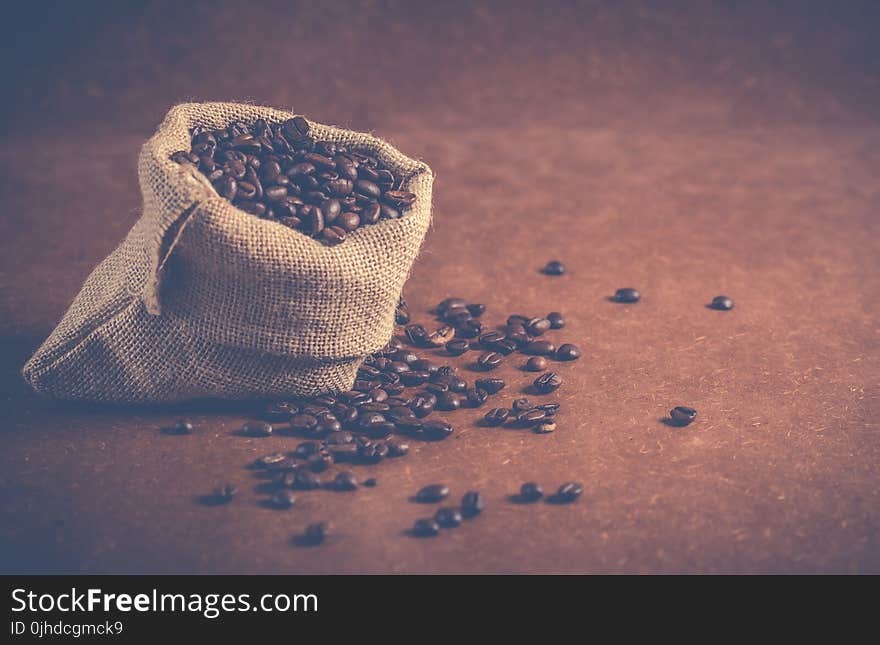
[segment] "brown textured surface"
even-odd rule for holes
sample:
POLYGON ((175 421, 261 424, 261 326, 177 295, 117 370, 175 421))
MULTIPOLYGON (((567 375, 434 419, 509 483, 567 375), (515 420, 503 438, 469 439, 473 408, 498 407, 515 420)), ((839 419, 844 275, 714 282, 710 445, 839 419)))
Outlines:
MULTIPOLYGON (((265 7, 149 5, 136 13, 45 11, 9 45, 26 70, 11 78, 0 151, 2 378, 5 404, 0 463, 0 567, 5 571, 168 572, 569 572, 786 571, 880 572, 880 501, 877 355, 880 109, 876 10, 805 3, 761 6, 696 3, 658 11, 651 3, 482 5, 476 8, 377 3, 321 8, 287 3, 265 7), (156 431, 181 411, 101 409, 39 401, 26 391, 16 372, 59 317, 91 268, 114 248, 137 217, 136 152, 172 102, 187 99, 252 99, 376 133, 435 169, 435 223, 405 291, 417 316, 448 294, 488 303, 487 321, 512 313, 565 312, 569 327, 557 336, 581 344, 585 357, 562 368, 560 429, 553 435, 475 428, 472 410, 451 414, 459 432, 441 444, 419 444, 408 458, 360 470, 379 477, 379 487, 354 494, 305 493, 288 513, 263 509, 247 461, 293 441, 232 436, 244 417, 233 408, 201 406, 189 411, 201 431, 192 437, 168 437, 156 431), (476 486, 489 498, 484 516, 436 539, 418 541, 402 534, 425 509, 407 500, 421 484, 448 481, 456 496, 476 486), (527 478, 553 486, 568 478, 584 481, 587 492, 574 507, 518 506, 505 500, 527 478), (332 519, 340 535, 320 550, 294 547, 289 538, 316 519, 332 519), (203 508, 194 499, 228 478, 244 491, 228 508, 203 508), (688 429, 671 429, 658 420, 680 402, 700 409, 700 420, 688 429), (645 298, 636 306, 617 306, 605 300, 619 286, 638 286, 645 298), (555 280, 536 271, 553 256, 565 260, 570 274, 555 280), (723 314, 703 307, 718 292, 733 296, 737 309, 723 314)), ((503 372, 514 392, 528 382, 513 360, 503 372)))

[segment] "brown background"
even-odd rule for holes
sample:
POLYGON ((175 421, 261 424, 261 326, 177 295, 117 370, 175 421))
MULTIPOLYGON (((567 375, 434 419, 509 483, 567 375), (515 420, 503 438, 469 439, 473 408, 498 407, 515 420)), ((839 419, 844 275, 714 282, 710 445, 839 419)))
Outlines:
MULTIPOLYGON (((0 461, 0 569, 10 572, 880 572, 880 429, 877 424, 878 168, 880 164, 878 13, 869 3, 398 3, 32 3, 4 44, 6 68, 0 152, 0 323, 4 407, 0 461), (417 318, 449 294, 487 303, 489 323, 512 313, 564 312, 569 326, 556 336, 581 344, 585 357, 562 368, 560 429, 552 436, 475 427, 473 410, 450 414, 459 431, 443 444, 418 444, 408 458, 360 470, 380 477, 380 487, 352 494, 303 493, 296 508, 284 513, 262 508, 247 461, 293 441, 232 436, 245 417, 235 406, 197 406, 186 411, 200 427, 197 436, 174 438, 157 432, 181 410, 119 410, 41 401, 27 392, 17 375, 21 365, 54 325, 90 270, 116 246, 137 218, 136 156, 140 145, 175 101, 237 98, 293 109, 325 122, 376 132, 436 169, 435 221, 405 292, 417 318), (419 541, 402 534, 425 510, 407 500, 422 484, 447 481, 456 495, 478 487, 490 501, 484 516, 436 539, 419 541), (584 481, 587 490, 576 506, 518 506, 505 500, 527 478, 552 487, 569 478, 584 481), (339 534, 321 549, 298 548, 289 541, 308 521, 334 520, 339 534), (227 479, 240 485, 243 493, 227 508, 204 508, 194 500, 227 479), (700 409, 699 421, 685 430, 659 422, 671 406, 684 403, 700 409), (645 299, 636 306, 616 306, 605 299, 620 286, 640 287, 645 299), (536 272, 547 259, 562 258, 571 271, 557 280, 536 272), (733 296, 737 309, 723 314, 703 307, 718 292, 733 296)), ((527 381, 513 360, 502 371, 516 393, 527 381)))

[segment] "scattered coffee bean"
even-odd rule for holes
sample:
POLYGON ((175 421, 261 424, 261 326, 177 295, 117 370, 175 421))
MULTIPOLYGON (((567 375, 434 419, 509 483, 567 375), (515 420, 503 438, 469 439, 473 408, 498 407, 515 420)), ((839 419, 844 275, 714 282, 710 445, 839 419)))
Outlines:
POLYGON ((483 511, 485 507, 485 503, 484 499, 480 493, 476 491, 467 491, 463 497, 461 503, 461 513, 466 518, 474 517, 483 511))
POLYGON ((695 409, 685 406, 678 406, 670 411, 670 417, 673 423, 679 426, 685 426, 690 424, 697 417, 697 412, 695 409))
POLYGON ((545 419, 534 426, 533 431, 537 434, 548 434, 554 432, 556 429, 556 424, 554 420, 545 419))
POLYGON ((427 343, 428 333, 425 327, 420 324, 410 324, 405 329, 406 335, 410 343, 416 346, 425 346, 427 343))
POLYGON ((407 442, 397 439, 391 439, 386 444, 388 447, 390 457, 399 457, 407 455, 410 448, 407 442))
POLYGON ((290 421, 290 428, 294 431, 303 433, 307 433, 317 426, 318 421, 315 417, 309 414, 297 414, 292 417, 290 421))
POLYGON ((534 341, 531 342, 523 348, 523 352, 530 355, 539 356, 553 356, 556 351, 556 347, 551 341, 534 341))
POLYGON ((527 361, 525 366, 526 370, 534 372, 541 372, 547 369, 548 363, 544 357, 540 356, 534 356, 527 361))
POLYGON ((488 398, 488 393, 484 390, 475 386, 474 388, 469 388, 466 393, 467 400, 470 407, 474 408, 482 406, 488 398))
POLYGON ((614 300, 619 303, 635 303, 639 301, 641 296, 640 292, 633 288, 623 288, 617 290, 614 297, 614 300))
POLYGON ((551 275, 556 276, 565 274, 565 267, 562 262, 558 261, 549 261, 543 269, 543 273, 547 275, 551 275))
POLYGON ((323 543, 330 533, 330 527, 328 523, 324 522, 310 524, 306 529, 303 536, 304 540, 307 544, 316 545, 323 543))
POLYGON ((282 489, 277 491, 271 496, 270 501, 271 505, 280 509, 286 509, 291 507, 295 504, 296 499, 292 491, 288 489, 282 489))
POLYGON ((484 352, 477 360, 477 365, 484 370, 491 370, 497 368, 503 361, 503 356, 496 352, 484 352))
POLYGON ((517 398, 512 403, 512 409, 514 413, 520 413, 531 409, 534 407, 528 398, 517 398))
POLYGON ((519 496, 519 500, 523 502, 530 503, 534 502, 540 499, 544 494, 543 489, 540 484, 533 482, 528 482, 521 485, 519 496))
POLYGON ((527 333, 532 336, 541 336, 551 328, 551 324, 549 320, 544 318, 537 318, 530 320, 526 327, 527 333))
POLYGON ((494 408, 485 413, 484 420, 485 424, 489 426, 500 426, 508 419, 510 412, 507 408, 494 408))
POLYGON ((562 378, 557 373, 551 372, 547 372, 535 379, 534 386, 539 393, 546 394, 555 391, 562 383, 562 378))
POLYGON ((547 417, 551 417, 555 415, 558 411, 560 407, 560 403, 546 403, 548 404, 543 404, 536 407, 546 412, 547 417))
POLYGON ((314 472, 323 472, 329 468, 334 463, 333 456, 328 452, 317 452, 309 457, 307 460, 308 467, 314 472))
POLYGON ((256 421, 251 421, 244 424, 241 429, 241 433, 247 436, 254 437, 267 437, 273 435, 273 429, 272 425, 266 422, 256 421))
POLYGON ((412 534, 418 537, 432 537, 438 535, 440 528, 437 522, 433 519, 422 518, 417 520, 413 525, 412 534))
POLYGON ((576 345, 567 343, 560 346, 556 352, 556 356, 557 360, 566 361, 577 360, 581 355, 581 351, 576 345))
POLYGON ((292 455, 300 459, 307 459, 312 455, 318 452, 321 447, 317 442, 311 441, 307 441, 299 444, 292 455))
POLYGON ((724 311, 731 310, 734 306, 734 301, 730 298, 726 296, 720 295, 713 298, 710 307, 714 309, 724 311))
POLYGON ((377 486, 378 482, 376 478, 368 478, 363 482, 363 486, 368 487, 373 487, 377 486))
POLYGON ((568 482, 561 485, 554 496, 554 501, 562 503, 567 503, 575 501, 583 492, 584 488, 582 484, 575 482, 568 482))
POLYGON ((333 488, 338 491, 351 491, 357 489, 357 480, 353 473, 349 472, 339 472, 333 480, 333 488))
POLYGON ((461 399, 458 394, 447 391, 438 395, 437 400, 436 409, 444 411, 453 411, 459 409, 461 405, 461 399))
POLYGON ((551 324, 551 329, 560 329, 565 326, 565 322, 563 317, 561 313, 557 312, 551 312, 547 315, 547 319, 551 324))
POLYGON ((321 487, 321 480, 315 473, 304 470, 298 470, 295 475, 293 487, 300 490, 313 490, 321 487))
POLYGON ((531 408, 533 409, 525 410, 517 415, 517 421, 520 425, 528 427, 530 426, 534 426, 546 418, 546 412, 538 408, 531 408))
POLYGON ((443 484, 433 484, 424 487, 417 493, 416 500, 421 503, 434 503, 444 500, 449 494, 449 489, 447 485, 443 484))
POLYGON ((455 328, 449 325, 446 325, 439 328, 427 336, 424 342, 431 347, 441 347, 454 338, 455 334, 455 328))
POLYGON ((453 427, 448 422, 440 420, 434 420, 423 423, 423 432, 426 438, 433 440, 442 440, 444 439, 453 433, 453 427))
POLYGON ((449 341, 446 344, 446 349, 449 354, 453 356, 459 356, 465 353, 470 347, 468 340, 460 338, 449 341))
POLYGON ((444 507, 437 511, 434 517, 435 520, 438 525, 443 528, 454 528, 459 526, 462 524, 463 518, 462 514, 457 508, 451 507, 444 507))

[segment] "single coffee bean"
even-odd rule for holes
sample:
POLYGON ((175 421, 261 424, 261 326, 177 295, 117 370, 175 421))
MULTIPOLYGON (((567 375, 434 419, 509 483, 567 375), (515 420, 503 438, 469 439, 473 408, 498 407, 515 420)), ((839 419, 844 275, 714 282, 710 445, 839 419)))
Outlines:
POLYGON ((537 406, 540 409, 545 411, 547 417, 551 417, 555 415, 558 411, 560 407, 560 403, 548 403, 537 406))
POLYGON ((321 480, 315 473, 305 470, 297 470, 295 475, 293 487, 300 490, 313 490, 321 487, 321 480))
POLYGON ((551 322, 545 318, 536 318, 530 320, 526 328, 527 333, 532 336, 541 336, 551 328, 551 322))
POLYGON ((421 370, 427 371, 429 374, 433 374, 439 372, 440 366, 433 362, 427 359, 419 359, 411 364, 412 369, 421 370))
POLYGON ((517 421, 520 425, 528 427, 537 425, 546 418, 546 412, 538 408, 532 408, 532 409, 524 411, 518 414, 517 421))
POLYGON ((481 378, 475 380, 475 386, 480 389, 485 390, 490 395, 494 395, 503 389, 506 384, 504 380, 500 378, 481 378))
POLYGON ((280 509, 286 509, 291 507, 295 504, 296 499, 292 491, 288 489, 282 489, 275 492, 271 497, 270 502, 273 507, 280 509))
POLYGON ((561 485, 554 496, 554 501, 561 503, 569 503, 575 501, 583 492, 584 488, 582 484, 575 482, 568 482, 561 485))
POLYGON ((512 408, 513 412, 517 414, 533 408, 533 406, 528 398, 517 398, 512 403, 512 408))
POLYGON ((546 394, 555 391, 562 383, 562 378, 557 373, 551 372, 547 372, 535 379, 534 386, 539 393, 546 394))
POLYGON ((306 529, 303 536, 304 542, 308 544, 315 545, 323 543, 330 533, 330 527, 328 523, 324 522, 320 522, 309 525, 306 529))
POLYGON ((438 395, 437 400, 436 409, 444 411, 453 411, 459 409, 461 405, 461 400, 458 394, 447 391, 438 395))
POLYGON ((484 510, 485 506, 485 500, 479 492, 475 491, 467 491, 463 497, 461 503, 461 512, 464 517, 468 518, 476 516, 484 510))
POLYGON ((378 463, 383 459, 388 456, 389 452, 387 444, 379 442, 361 445, 358 449, 358 456, 361 461, 365 463, 372 464, 378 463))
POLYGON ((308 467, 314 472, 324 472, 334 463, 333 456, 328 452, 318 452, 308 457, 307 462, 308 467))
POLYGON ((189 420, 183 419, 175 421, 175 424, 166 430, 167 434, 182 435, 191 434, 194 430, 193 425, 189 420))
POLYGON ((551 329, 559 329, 564 328, 565 324, 564 318, 561 313, 557 312, 550 312, 546 318, 550 321, 551 325, 551 329))
POLYGON ((426 344, 431 347, 441 347, 454 338, 455 332, 455 328, 449 325, 445 325, 430 333, 425 340, 426 344))
POLYGON ((456 335, 458 338, 471 339, 478 337, 481 333, 483 328, 482 324, 477 320, 472 320, 456 325, 456 335))
POLYGON ((416 501, 422 503, 435 503, 441 501, 447 497, 450 491, 448 486, 444 484, 431 484, 433 485, 428 485, 419 490, 416 496, 416 501))
POLYGON ((444 507, 437 511, 434 517, 435 520, 438 525, 443 528, 454 528, 460 526, 464 520, 462 514, 457 508, 451 507, 444 507))
POLYGON ((409 453, 409 444, 404 441, 397 439, 391 439, 386 442, 389 452, 389 457, 397 457, 404 456, 409 453))
POLYGON ((505 334, 500 331, 490 331, 480 336, 479 341, 482 346, 488 348, 492 348, 495 343, 505 338, 505 334))
POLYGON ((424 392, 416 395, 410 404, 410 407, 416 417, 420 419, 425 417, 432 413, 437 402, 437 397, 430 393, 424 392))
POLYGON ((440 528, 438 524, 434 519, 426 518, 422 518, 415 521, 412 531, 413 535, 420 537, 432 537, 439 534, 440 528))
POLYGON ((557 360, 566 361, 577 360, 581 355, 581 351, 575 344, 566 343, 559 347, 556 353, 557 360))
POLYGON ((469 406, 474 408, 482 406, 488 398, 488 393, 482 388, 475 387, 467 389, 466 395, 469 406))
POLYGON ((348 444, 338 444, 328 445, 325 451, 332 455, 334 463, 349 462, 355 460, 355 458, 359 456, 359 447, 353 443, 348 444))
POLYGON ((273 435, 273 429, 272 425, 266 422, 256 421, 251 421, 244 424, 241 429, 241 433, 247 436, 254 437, 267 437, 273 435))
POLYGON ((425 346, 427 341, 428 333, 424 326, 420 324, 411 324, 406 327, 405 332, 410 343, 416 346, 425 346))
POLYGON ((730 310, 734 307, 734 301, 730 298, 726 296, 720 295, 713 298, 710 307, 717 310, 725 311, 730 310))
POLYGON ((690 424, 697 417, 697 411, 693 408, 685 406, 677 406, 669 412, 672 422, 679 426, 685 426, 690 424))
POLYGON ((508 418, 510 413, 508 409, 504 408, 494 408, 485 413, 484 420, 485 424, 491 426, 501 426, 508 418))
POLYGON ((424 423, 422 431, 427 439, 434 440, 442 440, 444 439, 453 433, 453 427, 448 422, 441 420, 432 420, 424 423))
POLYGON ((547 369, 548 363, 544 357, 540 356, 534 356, 527 361, 525 366, 526 370, 534 372, 539 372, 543 371, 547 369))
POLYGON ((413 387, 421 385, 425 383, 429 380, 430 376, 429 372, 418 370, 410 370, 412 371, 405 372, 401 374, 401 382, 408 387, 413 387))
POLYGON ((464 354, 471 347, 467 339, 455 339, 446 343, 446 349, 449 354, 453 356, 458 356, 464 354))
POLYGON ((495 351, 504 355, 508 355, 517 350, 518 346, 517 342, 510 338, 505 338, 494 343, 492 347, 495 351))
POLYGON ((639 291, 633 288, 623 288, 617 290, 614 297, 614 300, 619 303, 635 303, 639 301, 641 297, 641 295, 639 291))
POLYGON ((491 370, 497 368, 503 361, 503 356, 496 352, 484 352, 477 360, 477 365, 484 370, 491 370))
POLYGON ((565 274, 565 267, 562 262, 553 260, 547 263, 543 269, 543 273, 547 275, 557 276, 565 274))
POLYGON ((507 323, 508 326, 516 326, 524 328, 528 323, 530 319, 524 316, 516 314, 508 316, 507 323))
POLYGON ((540 484, 533 482, 528 482, 521 485, 519 496, 519 500, 523 502, 530 503, 534 502, 540 499, 544 494, 543 489, 540 484))
POLYGON ((298 414, 291 417, 290 426, 293 431, 300 432, 309 432, 318 425, 317 418, 309 414, 298 414))
POLYGON ((532 341, 523 348, 523 352, 530 355, 541 356, 554 356, 557 347, 550 341, 532 341))
POLYGON ((376 478, 368 478, 363 482, 363 486, 368 487, 373 487, 377 486, 378 482, 376 478))
POLYGON ((350 472, 339 472, 333 480, 333 488, 338 491, 351 491, 357 489, 357 480, 354 474, 350 472))
POLYGON ((460 393, 465 393, 468 387, 468 384, 466 380, 458 376, 449 376, 447 381, 450 392, 460 393))
POLYGON ((556 429, 556 423, 552 420, 546 419, 539 422, 532 430, 537 434, 548 434, 554 432, 556 429))
POLYGON ((300 459, 305 459, 318 452, 321 448, 319 443, 312 441, 307 441, 299 444, 292 455, 300 459))
POLYGON ((382 200, 396 208, 402 208, 410 206, 415 202, 416 196, 412 193, 406 191, 388 190, 382 196, 382 200))

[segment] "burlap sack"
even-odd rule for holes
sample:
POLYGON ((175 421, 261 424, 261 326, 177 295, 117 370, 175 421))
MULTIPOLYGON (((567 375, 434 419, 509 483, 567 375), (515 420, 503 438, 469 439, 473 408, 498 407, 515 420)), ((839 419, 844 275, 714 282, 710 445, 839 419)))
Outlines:
POLYGON ((260 117, 273 123, 291 118, 287 112, 245 104, 207 103, 176 105, 142 149, 138 167, 144 212, 123 243, 94 270, 55 330, 23 368, 23 375, 36 391, 60 398, 115 402, 169 402, 208 397, 235 399, 306 395, 350 389, 363 357, 382 348, 392 336, 396 303, 430 222, 433 175, 427 165, 409 158, 374 136, 310 122, 312 137, 370 151, 406 179, 405 188, 418 196, 414 205, 402 218, 360 228, 338 246, 327 246, 285 226, 244 213, 218 195, 206 178, 190 165, 179 165, 168 158, 175 150, 189 150, 191 127, 223 128, 234 119, 250 122, 260 117))

